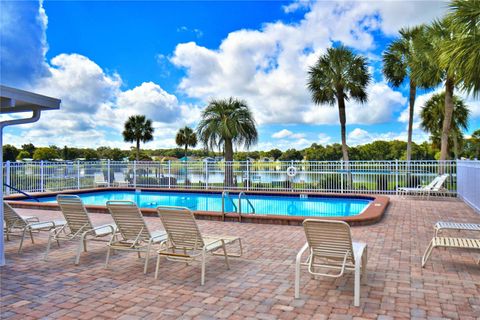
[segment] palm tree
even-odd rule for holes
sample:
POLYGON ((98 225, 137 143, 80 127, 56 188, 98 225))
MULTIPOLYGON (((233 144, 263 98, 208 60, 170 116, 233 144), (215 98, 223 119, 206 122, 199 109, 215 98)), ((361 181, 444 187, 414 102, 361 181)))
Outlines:
POLYGON ((417 49, 416 48, 416 40, 423 31, 424 33, 424 25, 411 28, 403 28, 399 31, 400 37, 391 43, 383 54, 383 72, 387 80, 395 87, 399 87, 408 76, 409 80, 409 115, 408 128, 407 151, 406 161, 411 161, 412 145, 412 133, 414 113, 414 107, 416 96, 417 85, 414 79, 411 75, 411 70, 416 66, 413 62, 417 49))
MULTIPOLYGON (((445 92, 433 95, 426 103, 420 114, 421 118, 421 128, 430 133, 433 144, 438 146, 442 133, 445 108, 444 109, 445 92)), ((455 158, 459 158, 459 146, 463 138, 462 131, 468 129, 468 120, 470 112, 468 108, 464 103, 463 100, 454 95, 453 100, 454 107, 452 117, 451 129, 449 135, 449 140, 452 141, 455 158)))
POLYGON ((153 134, 154 130, 152 126, 152 120, 148 119, 143 115, 134 115, 129 117, 124 126, 123 136, 125 142, 136 142, 136 160, 139 161, 140 155, 140 142, 146 143, 153 140, 153 134))
POLYGON ((343 46, 327 49, 327 53, 319 57, 315 65, 310 67, 307 88, 311 91, 314 104, 325 104, 334 105, 337 101, 339 113, 341 132, 343 160, 348 162, 348 147, 346 143, 346 122, 345 101, 352 99, 362 103, 367 102, 367 93, 366 88, 370 82, 371 76, 368 71, 366 59, 362 56, 356 55, 349 49, 343 46))
POLYGON ((184 128, 179 129, 179 131, 177 132, 175 140, 177 145, 181 147, 184 146, 185 148, 185 159, 187 156, 188 147, 195 147, 197 144, 197 137, 194 131, 189 127, 185 126, 184 128))
MULTIPOLYGON (((426 88, 436 86, 441 83, 444 83, 445 90, 444 113, 444 120, 440 138, 441 140, 441 147, 440 160, 446 160, 448 156, 448 146, 454 107, 454 103, 453 96, 455 87, 459 86, 477 93, 479 88, 475 83, 480 77, 475 71, 479 66, 470 64, 473 60, 479 62, 478 51, 464 50, 460 59, 464 61, 469 61, 466 65, 462 63, 463 67, 459 67, 457 59, 453 57, 451 51, 453 47, 459 45, 459 41, 465 39, 465 32, 460 26, 455 24, 455 19, 448 15, 441 20, 437 20, 427 27, 425 33, 417 43, 420 48, 414 60, 415 66, 413 70, 413 76, 419 85, 426 88)), ((469 22, 477 25, 471 29, 479 28, 477 19, 469 22)), ((478 7, 478 1, 472 1, 478 7)), ((474 45, 478 47, 478 43, 474 45)))
POLYGON ((441 53, 440 61, 442 65, 446 65, 450 64, 455 65, 457 70, 458 84, 464 89, 476 95, 480 94, 480 0, 454 0, 449 5, 451 12, 446 16, 449 21, 450 28, 455 35, 450 42, 445 44, 445 50, 441 53))
POLYGON ((233 146, 243 146, 248 149, 252 145, 256 143, 258 139, 258 135, 254 118, 248 106, 245 101, 230 97, 227 99, 215 99, 211 101, 203 112, 197 130, 199 138, 206 147, 212 149, 216 147, 224 149, 226 167, 225 168, 225 182, 226 186, 233 186, 233 174, 231 163, 233 160, 233 146))

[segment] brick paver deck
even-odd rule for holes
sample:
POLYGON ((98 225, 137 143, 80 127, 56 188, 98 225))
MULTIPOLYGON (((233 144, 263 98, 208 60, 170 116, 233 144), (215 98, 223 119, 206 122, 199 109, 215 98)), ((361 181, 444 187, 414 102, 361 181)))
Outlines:
MULTIPOLYGON (((198 221, 204 233, 229 234, 241 236, 244 240, 245 254, 243 258, 230 260, 231 269, 227 270, 221 257, 208 257, 205 287, 200 286, 200 266, 198 262, 190 265, 164 261, 159 281, 154 279, 154 258, 150 264, 148 275, 143 274, 143 260, 138 259, 135 253, 120 252, 112 257, 110 269, 103 269, 107 249, 100 244, 92 242, 88 253, 82 254, 80 266, 74 266, 74 244, 65 243, 59 249, 54 245, 48 262, 42 260, 47 238, 41 235, 34 245, 27 241, 22 255, 17 254, 18 238, 6 243, 7 266, 1 268, 1 319, 55 318, 74 319, 109 318, 122 319, 212 319, 217 318, 240 319, 298 319, 431 318, 480 319, 480 266, 475 264, 480 254, 464 250, 437 249, 425 269, 421 269, 421 256, 433 234, 433 225, 438 219, 480 223, 480 216, 459 200, 428 201, 393 199, 384 219, 375 225, 352 227, 353 238, 369 243, 368 282, 361 289, 361 307, 353 307, 353 274, 336 280, 328 278, 311 279, 306 272, 302 274, 301 299, 293 299, 294 257, 305 241, 302 227, 198 221)), ((59 212, 45 211, 34 211, 43 220, 60 217, 59 212)), ((105 214, 91 214, 95 224, 110 222, 110 217, 105 214)), ((162 228, 158 218, 145 218, 151 229, 162 228)), ((462 232, 463 236, 480 237, 478 233, 462 232)), ((32 214, 32 211, 18 210, 23 214, 32 214)))

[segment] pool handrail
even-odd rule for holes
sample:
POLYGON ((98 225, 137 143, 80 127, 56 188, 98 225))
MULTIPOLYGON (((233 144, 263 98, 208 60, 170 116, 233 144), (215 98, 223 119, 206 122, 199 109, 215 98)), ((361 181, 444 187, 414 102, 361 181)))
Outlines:
POLYGON ((251 214, 255 214, 255 209, 253 205, 250 200, 245 193, 243 191, 239 193, 238 197, 238 201, 239 205, 238 206, 239 220, 241 223, 241 218, 242 212, 241 205, 242 195, 246 201, 249 206, 250 206, 252 210, 251 214))
POLYGON ((3 185, 17 192, 22 194, 28 198, 37 201, 35 202, 40 202, 40 200, 38 198, 28 194, 25 192, 6 183, 3 183, 3 185))
POLYGON ((222 216, 224 221, 225 219, 226 214, 225 209, 225 198, 228 198, 231 202, 234 208, 235 208, 235 212, 238 213, 238 208, 236 204, 235 204, 233 200, 230 196, 229 191, 225 190, 222 193, 222 216))

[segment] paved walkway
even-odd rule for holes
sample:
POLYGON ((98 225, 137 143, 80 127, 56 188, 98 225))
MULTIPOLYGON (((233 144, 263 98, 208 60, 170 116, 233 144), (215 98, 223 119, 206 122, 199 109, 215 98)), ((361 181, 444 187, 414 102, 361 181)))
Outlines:
MULTIPOLYGON (((222 257, 208 257, 205 287, 200 286, 200 265, 196 262, 187 267, 184 263, 163 262, 160 280, 154 280, 154 258, 150 265, 148 275, 143 274, 143 260, 138 259, 135 253, 122 252, 113 256, 110 269, 103 269, 106 251, 101 244, 93 243, 88 253, 82 254, 80 266, 73 265, 75 245, 65 243, 61 248, 53 247, 49 261, 41 260, 46 244, 46 235, 39 236, 34 245, 26 241, 23 255, 17 255, 18 238, 6 243, 7 265, 1 269, 1 319, 55 318, 72 319, 110 318, 119 319, 212 319, 217 318, 240 319, 356 319, 427 318, 480 319, 480 266, 476 265, 479 254, 463 250, 437 250, 425 268, 421 269, 421 256, 433 233, 432 226, 436 220, 470 221, 480 223, 480 216, 458 200, 432 201, 393 199, 384 219, 375 225, 352 228, 353 238, 368 243, 369 253, 367 285, 361 287, 361 307, 353 307, 353 274, 336 280, 327 278, 311 279, 305 272, 302 276, 301 299, 293 299, 294 257, 305 241, 302 227, 198 221, 204 233, 238 235, 244 239, 245 253, 243 258, 231 260, 231 270, 226 270, 222 257)), ((59 212, 18 210, 23 214, 36 214, 43 220, 60 217, 59 212)), ((105 214, 91 214, 94 224, 110 222, 110 217, 105 214)), ((158 218, 145 218, 151 229, 162 228, 158 218)), ((464 236, 479 237, 479 234, 464 232, 464 236)))

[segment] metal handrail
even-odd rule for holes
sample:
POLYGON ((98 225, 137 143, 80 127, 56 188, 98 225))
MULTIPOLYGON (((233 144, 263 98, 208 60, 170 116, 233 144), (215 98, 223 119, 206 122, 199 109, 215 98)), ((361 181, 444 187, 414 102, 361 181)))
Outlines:
POLYGON ((238 209, 237 205, 236 205, 231 197, 230 198, 229 191, 223 191, 222 194, 222 216, 224 221, 225 219, 225 214, 226 216, 225 207, 225 198, 231 199, 230 200, 235 209, 235 213, 236 211, 238 214, 238 209))
POLYGON ((41 202, 40 201, 38 198, 28 194, 25 192, 6 183, 3 183, 3 185, 21 194, 22 194, 28 198, 33 200, 37 202, 41 202))
POLYGON ((246 195, 245 192, 240 192, 238 196, 239 206, 239 213, 238 211, 239 217, 239 222, 241 222, 242 218, 242 214, 241 205, 242 195, 246 197, 245 198, 252 209, 252 212, 250 213, 254 214, 255 213, 255 209, 253 205, 249 199, 246 195))

